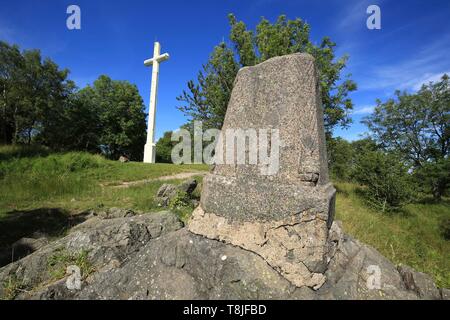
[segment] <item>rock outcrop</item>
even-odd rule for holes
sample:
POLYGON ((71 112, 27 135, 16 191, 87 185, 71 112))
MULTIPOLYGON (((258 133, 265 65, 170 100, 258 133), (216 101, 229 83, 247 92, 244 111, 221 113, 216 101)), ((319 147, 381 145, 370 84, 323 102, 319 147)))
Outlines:
POLYGON ((65 237, 50 243, 24 258, 0 269, 0 280, 5 285, 0 287, 0 295, 18 299, 435 299, 448 298, 448 290, 439 291, 425 275, 403 267, 399 270, 375 250, 343 234, 338 223, 333 224, 330 235, 333 246, 334 256, 329 262, 326 274, 327 280, 319 290, 315 291, 305 286, 297 287, 289 281, 257 254, 232 245, 193 234, 186 229, 174 214, 166 212, 131 215, 126 210, 120 214, 116 208, 116 217, 93 215, 85 222, 77 226, 65 237), (49 262, 63 250, 75 255, 80 252, 87 252, 88 274, 82 274, 81 290, 69 290, 66 285, 68 274, 55 279, 49 269, 49 262), (369 280, 371 266, 378 266, 381 277, 378 286, 372 287, 369 280), (15 288, 7 287, 14 280, 15 288))

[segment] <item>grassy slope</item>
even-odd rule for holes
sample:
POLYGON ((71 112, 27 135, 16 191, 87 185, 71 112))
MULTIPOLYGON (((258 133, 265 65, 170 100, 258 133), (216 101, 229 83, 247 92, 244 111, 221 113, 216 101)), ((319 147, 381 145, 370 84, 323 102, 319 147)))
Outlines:
POLYGON ((0 216, 16 210, 20 211, 41 208, 59 208, 76 211, 103 206, 111 207, 113 206, 144 210, 151 210, 157 208, 152 199, 157 190, 164 182, 156 181, 143 185, 126 188, 113 188, 109 186, 105 187, 103 185, 117 184, 123 181, 132 181, 155 178, 184 172, 203 171, 209 168, 204 165, 183 165, 130 163, 123 164, 116 161, 108 161, 101 157, 83 153, 72 153, 37 156, 35 152, 26 157, 18 157, 10 156, 11 147, 0 147, 0 216))
POLYGON ((418 270, 432 275, 439 286, 449 288, 450 284, 450 241, 446 241, 442 236, 439 227, 443 218, 450 218, 450 206, 448 200, 436 204, 411 204, 405 207, 402 213, 388 215, 377 212, 367 207, 364 202, 356 192, 356 186, 349 183, 335 183, 338 190, 336 209, 336 219, 343 221, 344 231, 365 243, 371 245, 396 264, 404 263, 418 270))
MULTIPOLYGON (((163 182, 157 181, 142 185, 121 189, 102 187, 101 183, 113 184, 123 181, 132 181, 159 177, 188 171, 207 170, 207 166, 199 165, 180 166, 165 164, 150 165, 139 163, 130 163, 124 164, 83 153, 51 154, 39 148, 26 150, 9 147, 0 147, 0 225, 11 212, 47 208, 59 208, 71 211, 79 211, 100 206, 130 208, 148 211, 157 209, 152 197, 163 182)), ((338 194, 337 201, 337 219, 342 220, 345 231, 356 238, 374 247, 395 263, 403 263, 434 276, 438 284, 443 287, 450 287, 450 242, 445 240, 440 236, 439 225, 442 218, 450 216, 450 206, 448 202, 437 204, 413 204, 406 207, 403 214, 390 216, 369 209, 355 191, 355 186, 347 183, 337 183, 338 194)))

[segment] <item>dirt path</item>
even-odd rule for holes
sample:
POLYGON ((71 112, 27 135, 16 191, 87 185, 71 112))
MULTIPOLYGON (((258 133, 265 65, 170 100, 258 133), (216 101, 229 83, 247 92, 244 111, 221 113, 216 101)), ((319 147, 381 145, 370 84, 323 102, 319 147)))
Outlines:
POLYGON ((205 171, 195 171, 193 172, 184 172, 172 175, 158 177, 158 178, 147 179, 134 181, 121 182, 118 184, 111 185, 111 183, 105 184, 101 184, 102 187, 121 188, 126 188, 134 186, 147 184, 151 182, 157 181, 180 180, 187 179, 196 176, 203 176, 207 174, 207 172, 205 171))

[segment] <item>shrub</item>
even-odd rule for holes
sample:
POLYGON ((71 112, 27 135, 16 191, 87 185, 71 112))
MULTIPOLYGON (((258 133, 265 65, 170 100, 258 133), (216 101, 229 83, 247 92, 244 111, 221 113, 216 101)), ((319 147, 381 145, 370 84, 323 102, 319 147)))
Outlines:
POLYGON ((364 193, 369 203, 374 207, 383 212, 392 211, 396 211, 409 202, 411 198, 410 179, 406 166, 393 154, 387 154, 377 151, 372 151, 360 156, 356 165, 355 172, 355 177, 358 182, 364 186, 364 193))

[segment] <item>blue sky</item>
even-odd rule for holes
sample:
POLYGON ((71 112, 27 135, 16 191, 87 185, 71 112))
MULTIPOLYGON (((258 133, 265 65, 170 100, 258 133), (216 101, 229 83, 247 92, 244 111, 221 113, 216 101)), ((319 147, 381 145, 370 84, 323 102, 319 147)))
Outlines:
POLYGON ((444 73, 450 73, 450 0, 410 0, 406 1, 352 0, 307 1, 303 0, 192 0, 188 1, 118 0, 109 1, 99 0, 40 0, 0 0, 0 39, 17 44, 22 48, 40 48, 44 56, 49 56, 61 66, 71 70, 70 78, 81 87, 93 82, 99 75, 106 74, 117 80, 127 80, 137 85, 148 107, 151 70, 143 66, 143 61, 152 56, 154 39, 161 42, 163 52, 169 52, 172 58, 161 65, 156 124, 158 138, 165 131, 177 128, 187 120, 175 107, 180 104, 175 99, 186 86, 187 81, 194 78, 214 46, 229 35, 227 13, 233 13, 253 28, 263 15, 273 22, 279 14, 285 14, 292 19, 299 17, 310 23, 312 40, 317 43, 326 35, 338 44, 337 55, 349 54, 350 58, 345 73, 351 73, 359 88, 351 96, 355 104, 353 115, 354 124, 347 130, 336 130, 335 134, 351 140, 358 138, 366 129, 360 122, 361 118, 371 112, 376 98, 384 100, 392 96, 395 89, 413 91, 418 89, 422 83, 438 79, 444 73), (366 9, 371 3, 381 7, 382 30, 368 30, 366 26, 366 9), (81 7, 81 30, 70 31, 66 27, 66 9, 71 3, 81 7))

